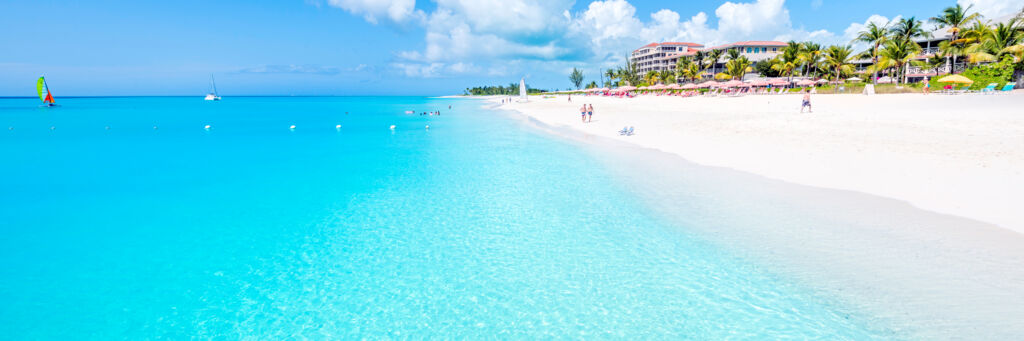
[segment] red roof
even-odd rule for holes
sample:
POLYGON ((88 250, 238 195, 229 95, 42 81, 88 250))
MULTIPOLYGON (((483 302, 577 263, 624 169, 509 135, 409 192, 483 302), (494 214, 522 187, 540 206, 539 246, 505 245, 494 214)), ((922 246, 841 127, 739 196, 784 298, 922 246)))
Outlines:
POLYGON ((685 42, 665 42, 661 43, 651 43, 643 46, 637 50, 645 48, 654 47, 662 45, 681 46, 685 46, 697 48, 701 48, 705 45, 695 43, 685 42))
POLYGON ((722 49, 733 47, 742 46, 774 47, 784 47, 788 45, 788 44, 784 42, 774 41, 743 41, 717 46, 709 49, 713 50, 722 49))

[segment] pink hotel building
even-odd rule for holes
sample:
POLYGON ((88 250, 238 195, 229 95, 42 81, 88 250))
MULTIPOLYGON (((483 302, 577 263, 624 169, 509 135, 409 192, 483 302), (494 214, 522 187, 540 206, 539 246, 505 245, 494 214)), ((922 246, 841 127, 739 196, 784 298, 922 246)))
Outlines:
MULTIPOLYGON (((674 70, 679 57, 695 55, 698 50, 724 50, 737 49, 743 55, 753 62, 774 58, 788 44, 784 42, 772 41, 744 41, 708 48, 700 44, 684 42, 674 42, 652 43, 633 51, 630 57, 631 62, 636 63, 638 71, 642 74, 651 71, 674 70)), ((716 64, 716 69, 721 70, 724 66, 724 56, 716 64)))

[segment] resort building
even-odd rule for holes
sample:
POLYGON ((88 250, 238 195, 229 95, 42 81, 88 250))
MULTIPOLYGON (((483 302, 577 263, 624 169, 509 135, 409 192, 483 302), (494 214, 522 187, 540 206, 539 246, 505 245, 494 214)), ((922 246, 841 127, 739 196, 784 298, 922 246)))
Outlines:
POLYGON ((630 61, 636 64, 639 73, 645 73, 651 71, 674 70, 677 61, 680 56, 695 54, 697 50, 703 48, 703 45, 694 43, 682 42, 666 42, 662 43, 651 43, 633 51, 630 57, 630 61))
MULTIPOLYGON (((743 41, 704 49, 702 44, 679 42, 651 43, 633 51, 630 57, 630 61, 636 64, 638 72, 642 74, 652 71, 675 70, 677 61, 682 57, 695 55, 697 51, 726 50, 738 50, 741 56, 744 56, 753 62, 756 62, 773 58, 778 55, 787 44, 783 42, 773 41, 743 41)), ((726 59, 724 53, 722 58, 713 65, 709 65, 709 71, 712 75, 716 71, 723 70, 726 59)))

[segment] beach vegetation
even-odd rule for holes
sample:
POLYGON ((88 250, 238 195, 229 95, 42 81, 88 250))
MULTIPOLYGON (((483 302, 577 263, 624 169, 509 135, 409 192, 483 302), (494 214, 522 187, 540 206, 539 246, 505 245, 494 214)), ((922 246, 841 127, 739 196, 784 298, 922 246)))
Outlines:
POLYGON ((585 77, 582 71, 574 67, 569 76, 569 78, 575 89, 580 89, 584 82, 585 77))
POLYGON ((940 48, 951 57, 954 65, 956 64, 957 58, 961 55, 968 40, 961 37, 961 31, 970 21, 980 19, 979 13, 969 13, 973 5, 964 8, 960 3, 955 5, 945 8, 940 15, 928 19, 932 23, 937 24, 939 28, 946 28, 950 34, 950 40, 943 42, 940 48))
MULTIPOLYGON (((510 96, 519 94, 519 86, 518 82, 513 82, 506 86, 499 85, 497 86, 481 86, 470 88, 466 88, 464 91, 464 95, 479 96, 488 96, 503 95, 510 96)), ((546 91, 547 90, 533 88, 526 84, 527 92, 529 94, 538 94, 546 91)))
POLYGON ((833 79, 838 80, 847 75, 853 74, 854 68, 851 62, 853 55, 853 49, 849 46, 840 46, 832 45, 823 51, 824 59, 821 63, 832 71, 833 79))
POLYGON ((705 58, 705 62, 711 69, 711 73, 714 74, 717 72, 717 64, 721 59, 721 58, 725 52, 724 50, 711 50, 706 54, 705 58))
POLYGON ((750 69, 752 62, 748 58, 744 56, 739 57, 728 61, 725 66, 727 71, 725 72, 733 79, 742 81, 744 76, 750 69))
POLYGON ((920 46, 915 42, 909 39, 903 39, 898 36, 897 39, 891 39, 887 41, 884 47, 880 52, 879 60, 874 64, 868 67, 869 72, 875 72, 888 71, 891 77, 895 79, 897 84, 906 83, 906 69, 910 65, 912 60, 921 52, 920 46))
POLYGON ((1014 73, 1014 57, 1009 55, 1004 55, 1002 59, 998 62, 981 65, 969 68, 961 74, 975 82, 970 87, 975 90, 983 88, 989 84, 996 83, 1001 86, 1011 81, 1014 73))
POLYGON ((677 82, 677 78, 675 72, 671 70, 664 70, 660 71, 659 76, 660 81, 664 84, 676 83, 677 82))
MULTIPOLYGON (((873 64, 877 63, 878 61, 880 50, 883 44, 886 43, 889 37, 888 29, 888 24, 880 26, 873 22, 871 22, 858 35, 854 40, 854 42, 861 42, 871 45, 871 48, 863 53, 861 57, 864 58, 870 58, 873 64)), ((873 83, 877 83, 878 74, 876 70, 871 77, 873 83)))
POLYGON ((1005 23, 998 23, 981 33, 979 40, 966 48, 964 52, 968 53, 970 63, 977 64, 981 62, 990 62, 998 60, 1005 55, 1014 55, 1015 47, 1021 44, 1024 39, 1024 30, 1019 19, 1015 18, 1005 23))

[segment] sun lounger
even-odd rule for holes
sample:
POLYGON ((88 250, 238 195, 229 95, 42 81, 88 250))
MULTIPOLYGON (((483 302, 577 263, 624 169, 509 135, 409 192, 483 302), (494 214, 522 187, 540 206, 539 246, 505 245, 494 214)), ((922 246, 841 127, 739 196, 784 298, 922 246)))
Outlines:
POLYGON ((984 88, 979 91, 982 93, 987 93, 994 92, 996 87, 999 84, 997 83, 990 83, 984 88))
POLYGON ((1015 88, 1016 84, 1015 82, 1013 82, 1005 84, 1003 88, 998 91, 1001 93, 1009 93, 1015 88))
POLYGON ((618 132, 622 136, 632 136, 634 133, 634 127, 630 126, 624 128, 618 132))

